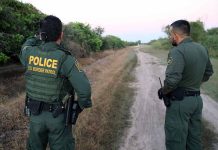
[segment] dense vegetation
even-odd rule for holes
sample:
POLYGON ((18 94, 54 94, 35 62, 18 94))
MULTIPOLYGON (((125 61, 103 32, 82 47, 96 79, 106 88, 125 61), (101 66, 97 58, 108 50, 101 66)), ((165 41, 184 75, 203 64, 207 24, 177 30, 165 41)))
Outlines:
MULTIPOLYGON (((205 29, 204 25, 202 21, 198 20, 199 21, 191 22, 190 21, 191 27, 191 36, 193 40, 202 44, 208 49, 211 56, 218 57, 218 26, 217 28, 213 28, 206 30, 205 29)), ((169 42, 168 38, 160 38, 157 40, 153 40, 149 42, 154 48, 161 49, 170 49, 171 47, 171 46, 169 42)), ((164 31, 168 36, 168 27, 169 27, 168 25, 165 29, 164 27, 164 31)))
POLYGON ((88 54, 91 52, 93 52, 100 51, 102 44, 101 34, 98 34, 94 29, 93 30, 89 24, 85 24, 77 22, 74 23, 72 22, 64 26, 64 45, 73 52, 74 52, 75 55, 81 55, 88 54))
POLYGON ((25 38, 29 37, 30 35, 34 35, 36 32, 38 28, 38 21, 45 15, 36 9, 30 4, 24 4, 20 2, 13 0, 1 0, 0 3, 0 63, 5 63, 8 61, 11 56, 12 60, 11 58, 12 61, 19 52, 21 45, 25 38))
MULTIPOLYGON (((0 65, 9 62, 18 62, 17 55, 19 54, 22 43, 30 36, 33 36, 38 30, 39 26, 39 22, 45 15, 30 4, 25 4, 16 0, 0 0, 0 65)), ((105 30, 101 27, 92 28, 89 24, 85 24, 77 22, 72 22, 64 26, 65 37, 63 43, 63 44, 67 49, 71 50, 71 52, 80 57, 89 55, 91 52, 95 52, 107 49, 115 49, 122 48, 126 46, 132 44, 136 46, 137 42, 132 42, 130 43, 122 41, 121 39, 115 36, 107 36, 103 37, 102 34, 105 30)))
POLYGON ((112 35, 108 35, 104 37, 102 35, 105 29, 101 27, 97 27, 93 29, 89 24, 85 24, 77 22, 72 22, 64 26, 64 41, 63 43, 66 48, 71 50, 71 52, 78 56, 82 56, 90 54, 92 52, 97 52, 102 50, 111 49, 116 49, 123 48, 131 43, 138 44, 135 42, 125 42, 123 41, 118 37, 112 35))
POLYGON ((103 39, 103 43, 101 48, 104 49, 116 49, 121 48, 125 46, 125 42, 123 41, 119 38, 115 36, 109 35, 105 37, 103 37, 102 41, 103 39))

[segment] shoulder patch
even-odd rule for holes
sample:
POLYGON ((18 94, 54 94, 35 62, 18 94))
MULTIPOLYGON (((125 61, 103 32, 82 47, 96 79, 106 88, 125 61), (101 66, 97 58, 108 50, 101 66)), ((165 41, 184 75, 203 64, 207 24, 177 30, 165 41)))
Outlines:
POLYGON ((21 49, 24 50, 25 50, 29 47, 32 47, 30 46, 25 46, 21 49))
POLYGON ((79 72, 82 72, 82 68, 77 59, 75 59, 75 65, 79 72))
POLYGON ((173 62, 173 58, 171 57, 169 57, 167 61, 168 66, 169 65, 173 62))

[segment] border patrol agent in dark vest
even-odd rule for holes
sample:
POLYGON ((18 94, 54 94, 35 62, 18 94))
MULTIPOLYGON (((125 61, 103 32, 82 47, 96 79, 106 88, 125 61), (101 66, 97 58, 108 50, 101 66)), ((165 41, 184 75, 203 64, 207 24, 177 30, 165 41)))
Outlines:
POLYGON ((27 95, 26 100, 25 113, 30 116, 30 131, 27 146, 27 150, 45 150, 49 142, 50 150, 75 150, 75 141, 72 132, 72 124, 74 124, 79 113, 84 109, 92 106, 91 99, 91 89, 90 84, 84 72, 80 68, 77 60, 60 46, 63 34, 62 29, 62 24, 59 18, 52 16, 47 16, 40 23, 40 39, 34 37, 27 40, 22 47, 20 59, 26 70, 25 74, 26 84, 26 93, 27 95), (79 100, 74 101, 74 89, 79 100))
POLYGON ((190 24, 185 20, 178 20, 171 24, 170 29, 170 38, 173 46, 176 46, 170 50, 168 57, 168 63, 166 71, 166 75, 163 88, 159 89, 158 95, 160 99, 164 98, 165 103, 167 106, 165 121, 166 149, 169 150, 202 150, 202 144, 201 140, 202 130, 201 132, 202 124, 201 122, 202 118, 202 110, 203 104, 202 99, 200 95, 200 85, 204 82, 208 80, 213 73, 212 66, 208 54, 208 52, 201 44, 193 42, 190 36, 190 24))

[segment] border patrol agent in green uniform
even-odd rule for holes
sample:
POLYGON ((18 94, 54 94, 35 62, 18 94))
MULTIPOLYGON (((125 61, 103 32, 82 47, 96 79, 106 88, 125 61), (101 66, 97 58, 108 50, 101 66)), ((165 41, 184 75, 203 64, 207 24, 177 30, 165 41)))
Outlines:
POLYGON ((27 40, 23 45, 20 56, 21 63, 25 66, 26 70, 25 74, 26 84, 26 91, 27 95, 25 108, 30 111, 30 132, 27 147, 28 150, 45 150, 48 142, 51 150, 75 150, 75 141, 72 132, 72 126, 65 123, 66 121, 67 111, 63 101, 69 93, 74 97, 74 89, 77 94, 78 100, 73 102, 73 104, 79 104, 71 110, 76 110, 76 117, 85 108, 91 107, 91 89, 90 84, 84 72, 80 68, 77 60, 61 47, 60 44, 63 34, 61 20, 54 16, 48 16, 40 22, 40 40, 34 37, 27 40))
POLYGON ((176 47, 170 50, 168 57, 168 63, 166 71, 166 75, 163 88, 159 89, 158 95, 161 100, 163 98, 167 105, 165 121, 166 148, 168 150, 202 150, 201 136, 202 132, 201 129, 202 110, 203 104, 202 99, 200 95, 200 85, 204 82, 208 80, 213 73, 212 66, 208 54, 207 50, 201 45, 192 41, 190 37, 190 25, 188 21, 182 20, 178 20, 171 24, 170 29, 170 33, 172 45, 176 47))

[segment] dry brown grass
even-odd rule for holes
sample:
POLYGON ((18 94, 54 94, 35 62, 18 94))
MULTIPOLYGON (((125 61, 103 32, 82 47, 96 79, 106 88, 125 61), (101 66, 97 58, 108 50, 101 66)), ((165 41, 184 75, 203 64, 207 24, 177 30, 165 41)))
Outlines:
POLYGON ((4 148, 4 150, 21 150, 25 149, 25 144, 27 132, 27 123, 28 121, 26 117, 25 118, 23 114, 24 98, 24 94, 22 94, 20 95, 12 101, 11 101, 6 104, 1 104, 0 107, 0 114, 1 118, 0 127, 0 145, 2 144, 4 148))
MULTIPOLYGON (((25 85, 24 78, 21 73, 22 73, 24 69, 19 65, 10 65, 12 66, 5 67, 1 67, 0 70, 0 103, 7 103, 9 98, 10 100, 12 97, 16 97, 22 92, 25 90, 25 85)), ((94 53, 89 56, 90 57, 84 58, 80 58, 78 59, 82 67, 88 66, 96 61, 114 53, 114 51, 112 50, 106 50, 108 51, 94 53)))
MULTIPOLYGON (((92 84, 93 94, 93 105, 92 109, 87 110, 80 116, 79 121, 77 125, 76 132, 77 138, 78 136, 77 143, 77 150, 104 150, 105 144, 105 139, 108 137, 104 137, 106 133, 112 131, 108 123, 111 122, 107 119, 114 119, 109 115, 113 112, 114 95, 115 91, 122 81, 123 75, 123 71, 128 61, 128 56, 131 50, 132 49, 123 49, 106 58, 91 65, 86 71, 91 80, 92 84)), ((109 137, 110 138, 116 138, 114 137, 109 137)), ((115 122, 117 120, 112 120, 115 122)))
MULTIPOLYGON (((123 71, 128 62, 129 53, 133 50, 131 48, 127 48, 122 50, 116 51, 108 51, 91 57, 91 60, 80 60, 80 62, 84 61, 84 65, 90 65, 84 68, 91 82, 92 86, 92 91, 93 107, 84 111, 80 116, 78 122, 76 126, 76 134, 77 144, 76 146, 78 150, 102 150, 104 143, 102 142, 105 134, 111 128, 107 125, 108 121, 108 117, 113 110, 112 108, 114 101, 113 93, 114 93, 118 86, 122 81, 123 75, 123 71)), ((28 120, 23 116, 24 94, 20 94, 17 98, 15 98, 9 102, 4 104, 0 104, 0 115, 1 119, 0 126, 0 149, 2 144, 6 150, 18 150, 25 149, 25 145, 27 134, 27 130, 28 120)))
POLYGON ((110 55, 114 53, 116 53, 112 50, 107 50, 103 52, 97 52, 92 54, 88 57, 84 58, 79 58, 78 60, 82 66, 87 66, 97 61, 98 60, 110 55))
POLYGON ((22 92, 25 90, 25 84, 24 77, 22 76, 16 76, 14 77, 7 78, 1 79, 0 80, 0 104, 2 103, 6 103, 10 100, 9 99, 11 100, 12 97, 16 97, 22 92))

